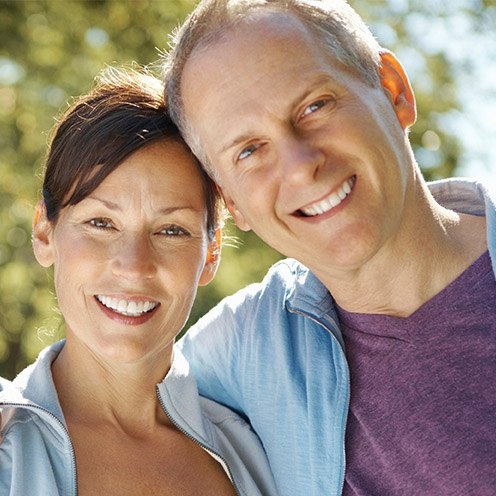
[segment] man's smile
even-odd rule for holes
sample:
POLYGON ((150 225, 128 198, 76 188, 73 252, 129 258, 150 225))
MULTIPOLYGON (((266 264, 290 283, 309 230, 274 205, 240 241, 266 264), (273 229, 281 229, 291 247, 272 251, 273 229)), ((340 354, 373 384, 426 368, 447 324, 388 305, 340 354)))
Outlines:
POLYGON ((334 191, 324 198, 307 206, 300 208, 299 211, 305 216, 312 216, 321 215, 329 211, 340 204, 348 195, 351 192, 357 176, 353 176, 346 180, 334 191))

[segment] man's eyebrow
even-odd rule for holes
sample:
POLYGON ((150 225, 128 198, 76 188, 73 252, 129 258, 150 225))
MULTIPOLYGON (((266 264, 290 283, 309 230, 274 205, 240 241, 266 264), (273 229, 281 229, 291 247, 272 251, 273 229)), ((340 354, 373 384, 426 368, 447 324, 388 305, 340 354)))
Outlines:
POLYGON ((240 144, 248 141, 254 137, 255 133, 254 131, 252 132, 249 131, 245 133, 236 137, 231 141, 230 141, 219 149, 218 153, 223 153, 229 150, 230 149, 235 147, 240 144))
POLYGON ((306 87, 295 97, 291 103, 290 109, 296 108, 299 104, 301 102, 308 98, 310 95, 318 90, 322 87, 328 85, 332 80, 329 74, 323 73, 325 74, 319 74, 307 83, 306 87))
MULTIPOLYGON (((328 74, 319 74, 313 81, 309 81, 307 86, 293 99, 288 107, 291 109, 295 108, 299 103, 304 100, 318 88, 326 83, 328 83, 330 79, 328 74)), ((224 153, 230 149, 242 143, 247 142, 257 134, 255 131, 247 131, 233 139, 220 148, 219 147, 218 153, 224 153)))

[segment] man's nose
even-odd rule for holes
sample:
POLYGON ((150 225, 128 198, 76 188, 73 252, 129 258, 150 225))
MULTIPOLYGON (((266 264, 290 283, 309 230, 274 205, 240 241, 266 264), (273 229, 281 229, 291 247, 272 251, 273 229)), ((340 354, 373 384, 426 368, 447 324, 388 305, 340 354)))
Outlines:
POLYGON ((323 151, 314 141, 307 137, 294 133, 287 135, 280 146, 280 154, 283 179, 289 181, 294 184, 307 184, 314 180, 319 170, 325 162, 325 155, 323 151))

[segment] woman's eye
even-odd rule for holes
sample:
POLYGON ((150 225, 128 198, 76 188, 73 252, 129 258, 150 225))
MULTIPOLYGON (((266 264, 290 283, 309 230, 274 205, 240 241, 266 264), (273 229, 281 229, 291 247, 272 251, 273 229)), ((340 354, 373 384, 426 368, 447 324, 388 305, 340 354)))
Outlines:
POLYGON ((238 160, 242 160, 247 158, 253 154, 259 147, 259 145, 249 145, 241 151, 241 152, 238 156, 238 160))
POLYGON ((107 218, 102 218, 98 217, 100 218, 94 218, 89 221, 89 224, 98 229, 103 229, 103 230, 107 229, 111 229, 114 227, 111 220, 107 218))
POLYGON ((186 230, 180 227, 175 225, 171 225, 164 228, 160 231, 160 234, 163 234, 170 237, 185 236, 189 234, 186 230))
POLYGON ((306 117, 305 116, 315 112, 326 105, 328 102, 328 100, 321 99, 323 100, 318 100, 314 102, 313 102, 305 108, 302 114, 302 117, 306 117))

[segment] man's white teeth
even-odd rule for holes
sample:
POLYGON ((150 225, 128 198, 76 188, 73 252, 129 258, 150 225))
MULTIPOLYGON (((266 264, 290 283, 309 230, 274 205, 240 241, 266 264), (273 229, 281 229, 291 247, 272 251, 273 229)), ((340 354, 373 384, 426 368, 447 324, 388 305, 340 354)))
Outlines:
POLYGON ((313 216, 325 213, 327 212, 341 203, 351 191, 355 180, 355 175, 353 177, 347 180, 334 192, 324 199, 310 206, 301 209, 301 212, 307 216, 313 216))
POLYGON ((126 316, 138 316, 151 310, 155 308, 158 304, 158 302, 144 301, 138 301, 119 299, 109 297, 101 295, 97 295, 96 298, 105 306, 117 312, 126 316))

